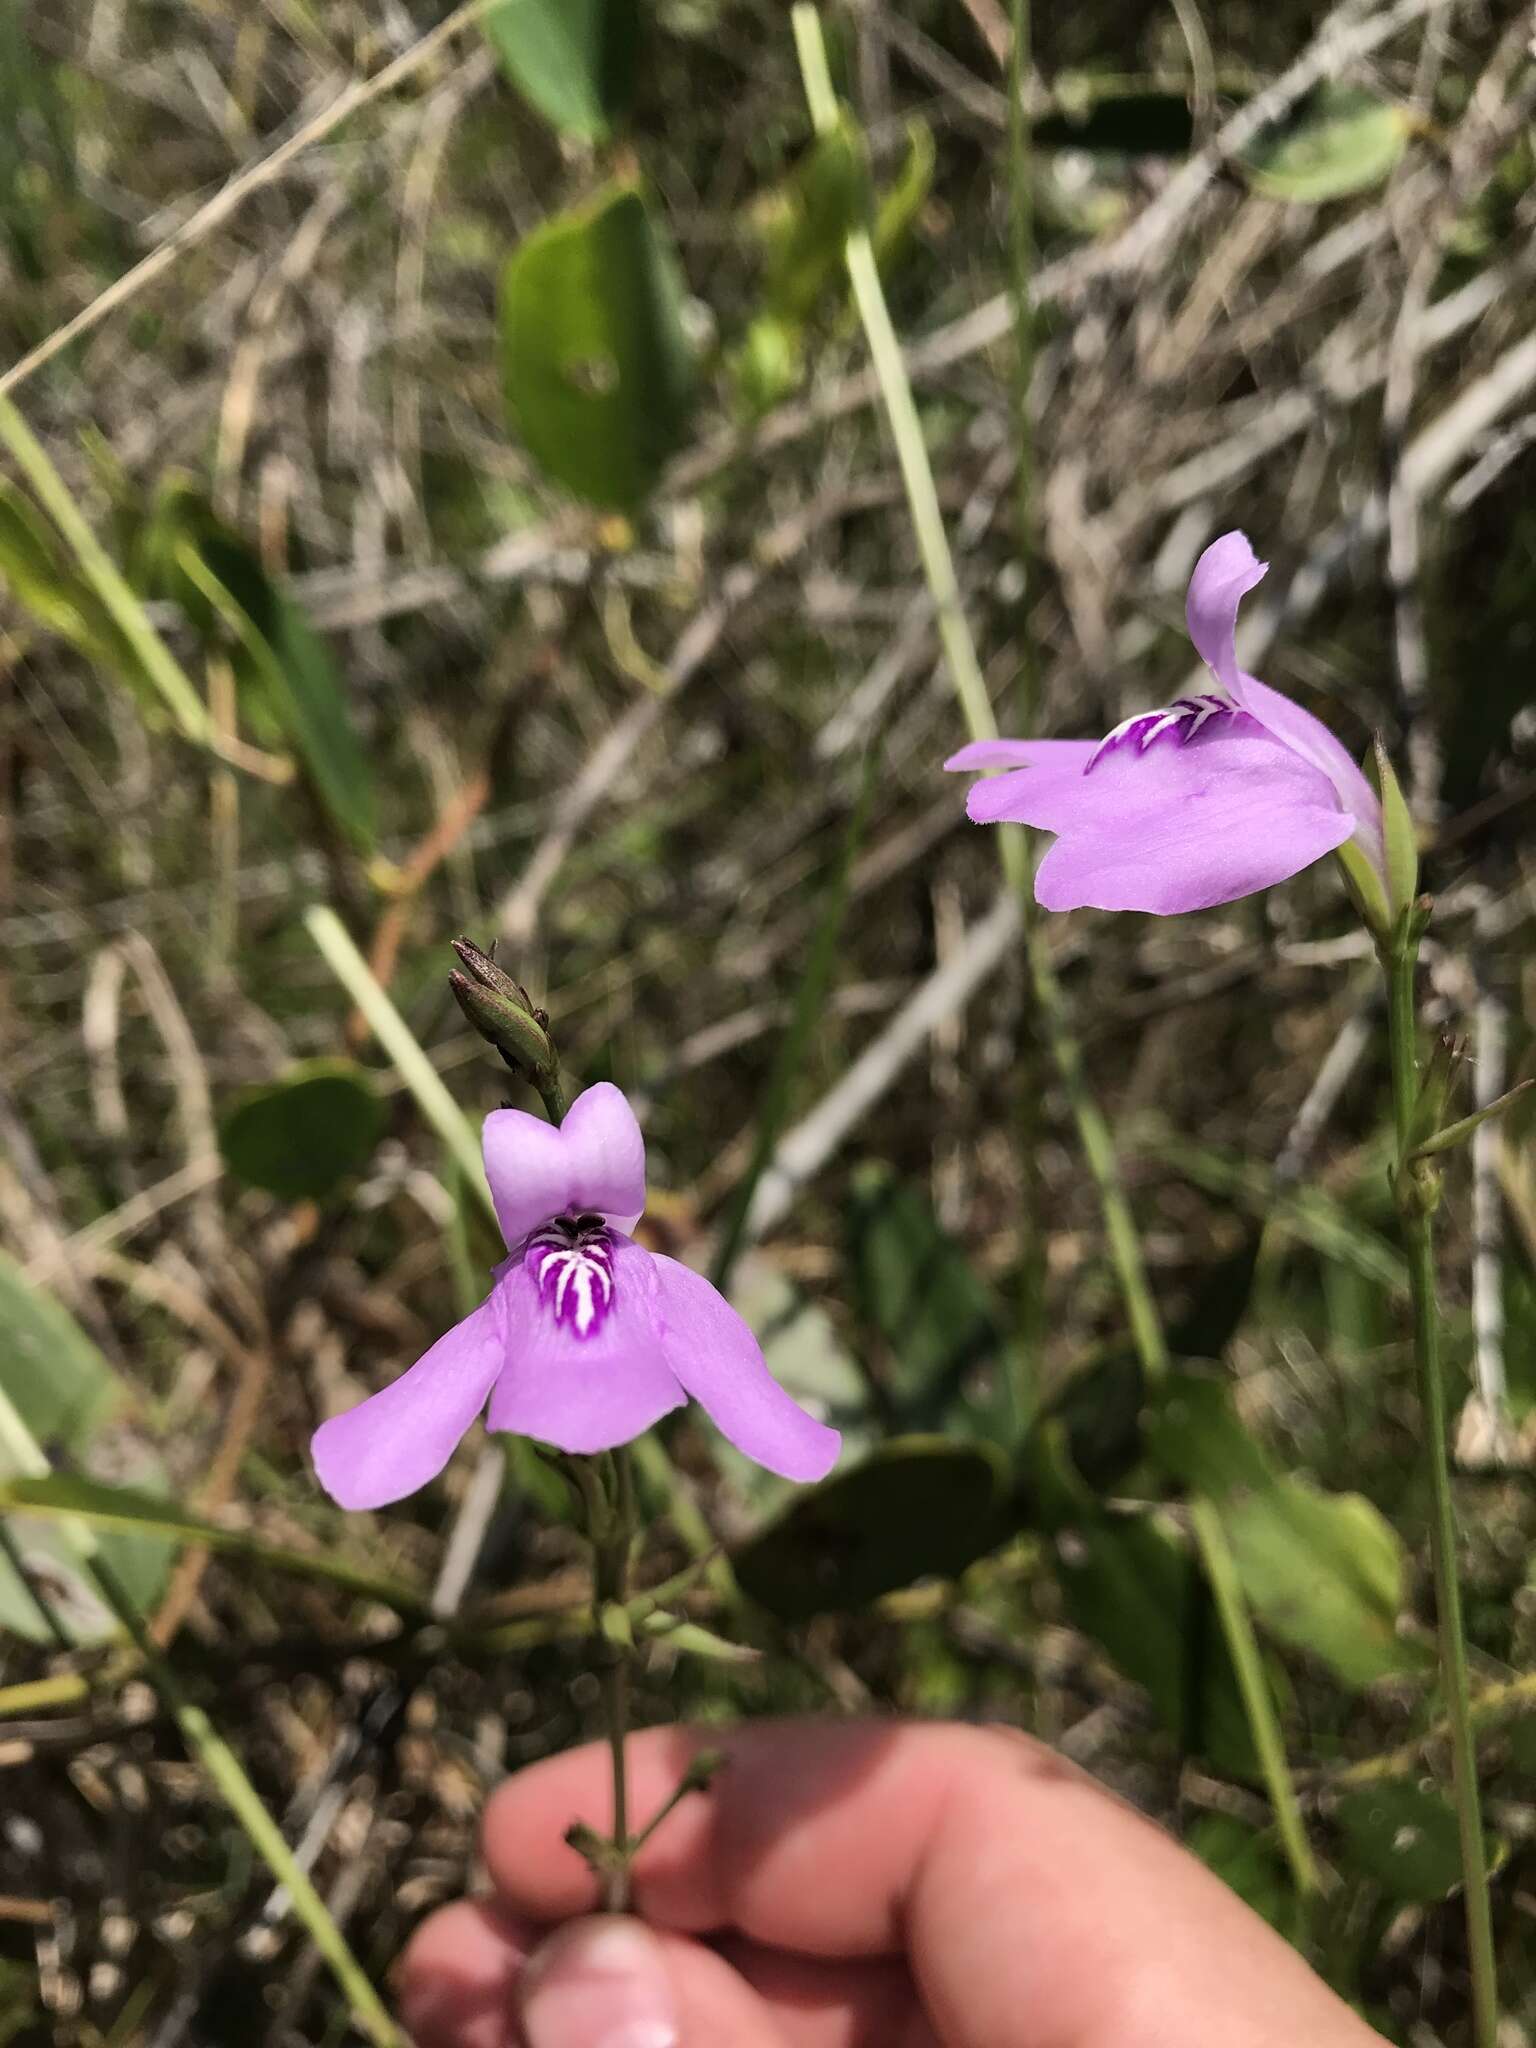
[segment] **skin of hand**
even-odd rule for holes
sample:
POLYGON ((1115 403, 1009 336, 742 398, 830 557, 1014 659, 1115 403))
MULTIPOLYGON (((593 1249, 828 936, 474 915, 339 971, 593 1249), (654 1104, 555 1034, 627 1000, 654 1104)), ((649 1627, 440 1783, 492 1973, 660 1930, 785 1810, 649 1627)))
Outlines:
POLYGON ((777 1721, 721 1732, 664 1727, 630 1738, 630 1810, 641 1822, 664 1803, 696 1750, 723 1747, 728 1760, 706 1792, 688 1795, 641 1850, 635 1865, 635 1919, 597 1916, 595 1879, 563 1837, 574 1818, 606 1829, 611 1798, 607 1749, 594 1745, 535 1765, 499 1787, 486 1810, 483 1848, 492 1894, 445 1907, 419 1927, 398 1967, 399 2011, 416 2048, 1300 2048, 1381 2048, 1380 2038, 1340 2002, 1279 1936, 1169 1836, 1051 1751, 1010 1730, 949 1724, 777 1721))

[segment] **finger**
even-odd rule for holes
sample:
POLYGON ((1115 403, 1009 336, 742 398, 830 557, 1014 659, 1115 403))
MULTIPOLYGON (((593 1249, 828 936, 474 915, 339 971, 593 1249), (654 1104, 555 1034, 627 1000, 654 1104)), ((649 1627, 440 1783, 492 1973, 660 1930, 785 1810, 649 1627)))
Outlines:
MULTIPOLYGON (((749 2022, 785 2048, 935 2048, 906 1969, 889 1961, 833 1965, 758 1949, 734 1940, 719 1955, 681 1936, 665 1936, 661 1950, 685 2025, 683 2040, 723 2041, 737 2048, 739 2031, 749 2022), (737 2032, 708 2032, 729 2017, 737 2032), (742 2004, 748 1984, 756 1999, 742 2004)), ((523 2048, 515 2016, 530 1978, 537 1982, 540 1961, 559 1954, 560 1934, 540 1949, 540 1930, 484 1901, 464 1901, 436 1913, 416 1931, 396 1970, 397 1999, 401 2017, 417 2048, 523 2048)), ((570 1925, 588 1929, 603 1922, 582 1921, 570 1925)))
POLYGON ((711 1945, 752 1987, 776 2021, 789 2048, 939 2048, 922 2008, 905 1963, 882 1959, 832 1963, 754 1944, 736 1936, 726 1936, 711 1945))
POLYGON ((518 2048, 513 2002, 515 1982, 542 1932, 492 1901, 465 1899, 434 1913, 415 1931, 395 1968, 396 2000, 401 2019, 416 2048, 518 2048))
MULTIPOLYGON (((1168 1837, 1050 1752, 1010 1732, 950 1726, 786 1722, 752 1724, 721 1738, 716 1731, 652 1730, 630 1742, 631 1796, 640 1819, 664 1800, 697 1748, 724 1746, 729 1760, 706 1795, 687 1798, 643 1850, 636 1867, 637 1907, 650 1921, 692 1931, 734 1928, 763 1946, 831 1957, 907 1954, 932 2022, 951 2048, 1130 2048, 1175 2039, 1186 2047, 1261 2048, 1304 2039, 1317 2048, 1358 2048, 1376 2038, 1339 2004, 1281 1939, 1168 1837)), ((546 1920, 590 1909, 591 1876, 562 1840, 573 1816, 606 1826, 606 1754, 595 1747, 553 1759, 506 1783, 490 1802, 485 1823, 486 1862, 505 1901, 546 1920)))

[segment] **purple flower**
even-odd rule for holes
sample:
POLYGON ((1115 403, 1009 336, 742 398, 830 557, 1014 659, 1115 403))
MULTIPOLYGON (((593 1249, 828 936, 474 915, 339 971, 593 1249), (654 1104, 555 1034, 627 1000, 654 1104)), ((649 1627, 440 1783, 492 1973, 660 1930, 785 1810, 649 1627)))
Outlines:
POLYGON ((483 1138, 486 1173, 510 1256, 496 1268, 490 1296, 385 1390, 319 1427, 311 1449, 321 1484, 343 1508, 373 1508, 400 1499, 436 1476, 487 1401, 489 1429, 519 1432, 572 1453, 593 1453, 628 1442, 693 1395, 725 1435, 754 1461, 793 1480, 812 1481, 829 1471, 841 1443, 837 1432, 808 1416, 774 1381, 751 1330, 707 1280, 671 1258, 645 1251, 629 1234, 645 1205, 645 1146, 632 1109, 618 1088, 601 1082, 581 1094, 559 1127, 507 1108, 486 1117, 483 1138))
POLYGON ((1100 741, 981 741, 963 748, 944 764, 949 770, 1013 769, 975 784, 968 794, 967 811, 976 822, 1018 821, 1058 835, 1036 871, 1036 900, 1050 911, 1081 907, 1177 914, 1232 901, 1287 879, 1351 839, 1385 884, 1381 804, 1340 741, 1317 718, 1236 666, 1235 629, 1239 601, 1267 572, 1240 531, 1211 542, 1194 566, 1185 607, 1190 639, 1213 675, 1213 690, 1128 719, 1100 741))

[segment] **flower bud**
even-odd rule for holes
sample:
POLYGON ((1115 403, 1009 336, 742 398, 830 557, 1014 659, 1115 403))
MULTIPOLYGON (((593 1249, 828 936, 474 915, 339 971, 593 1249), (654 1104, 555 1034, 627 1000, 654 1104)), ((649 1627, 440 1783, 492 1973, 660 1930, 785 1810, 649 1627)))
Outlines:
POLYGON ((464 1015, 480 1035, 493 1045, 510 1067, 535 1079, 555 1075, 559 1062, 547 1029, 548 1017, 535 1008, 526 990, 496 964, 492 957, 461 936, 451 944, 469 973, 449 972, 449 985, 464 1015))

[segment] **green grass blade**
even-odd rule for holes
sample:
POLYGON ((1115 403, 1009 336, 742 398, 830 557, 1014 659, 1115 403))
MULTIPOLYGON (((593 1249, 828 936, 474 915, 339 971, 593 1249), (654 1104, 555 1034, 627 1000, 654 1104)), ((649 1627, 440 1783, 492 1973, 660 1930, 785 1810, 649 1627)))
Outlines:
POLYGON ((85 578, 116 625, 184 736, 202 745, 211 740, 210 718, 200 695, 155 628, 139 598, 104 549, 76 505, 66 483, 12 401, 0 395, 0 434, 40 503, 71 548, 85 578))

